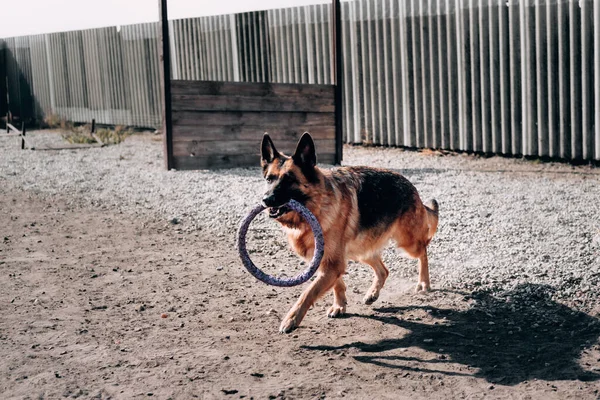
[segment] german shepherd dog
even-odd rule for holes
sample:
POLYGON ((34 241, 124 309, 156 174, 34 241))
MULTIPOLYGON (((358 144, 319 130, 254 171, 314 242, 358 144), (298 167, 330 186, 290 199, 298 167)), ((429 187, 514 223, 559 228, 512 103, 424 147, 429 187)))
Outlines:
POLYGON ((269 209, 269 216, 282 225, 292 249, 305 260, 310 260, 314 253, 314 239, 311 228, 300 215, 284 205, 291 199, 300 202, 312 212, 320 223, 323 231, 325 245, 324 254, 315 279, 303 293, 281 322, 280 333, 287 333, 298 327, 310 307, 329 290, 333 288, 334 300, 327 313, 329 317, 337 317, 345 313, 347 303, 343 278, 349 259, 370 265, 374 272, 373 282, 364 298, 364 304, 371 304, 377 300, 389 273, 380 256, 381 250, 392 240, 411 257, 418 259, 419 270, 417 292, 430 290, 427 248, 438 227, 438 204, 435 199, 423 204, 415 187, 402 175, 388 170, 366 167, 341 167, 330 171, 317 167, 315 146, 311 136, 306 131, 299 141, 294 154, 290 157, 277 151, 269 135, 264 134, 261 145, 261 166, 268 188, 262 201, 269 209))

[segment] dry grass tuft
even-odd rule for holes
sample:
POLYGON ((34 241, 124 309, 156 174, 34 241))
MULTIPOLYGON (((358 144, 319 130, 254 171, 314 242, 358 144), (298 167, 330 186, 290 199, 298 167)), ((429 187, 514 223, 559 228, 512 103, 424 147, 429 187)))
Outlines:
POLYGON ((125 140, 129 136, 133 134, 134 132, 132 128, 128 128, 122 125, 118 125, 113 129, 103 128, 99 129, 96 133, 98 137, 102 142, 104 144, 118 144, 125 140))
POLYGON ((117 144, 123 142, 126 138, 134 133, 134 129, 122 125, 118 125, 113 128, 100 128, 95 132, 96 138, 91 131, 91 124, 76 126, 71 122, 60 116, 55 114, 49 114, 44 119, 44 127, 54 129, 59 129, 63 131, 62 136, 64 140, 71 144, 92 144, 97 143, 96 136, 104 145, 117 144))

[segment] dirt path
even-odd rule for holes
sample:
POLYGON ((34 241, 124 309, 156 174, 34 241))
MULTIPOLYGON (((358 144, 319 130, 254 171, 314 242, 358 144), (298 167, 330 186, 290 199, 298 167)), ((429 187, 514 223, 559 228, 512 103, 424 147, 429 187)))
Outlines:
POLYGON ((600 324, 597 318, 548 299, 537 285, 521 285, 513 296, 499 298, 483 293, 433 292, 427 295, 412 295, 413 283, 396 277, 386 285, 380 302, 369 308, 359 303, 370 282, 360 277, 348 276, 349 317, 333 320, 324 317, 330 298, 324 299, 309 313, 301 328, 289 335, 277 334, 278 322, 303 288, 273 289, 256 281, 243 271, 232 244, 197 234, 184 233, 169 225, 93 208, 72 210, 63 198, 49 202, 29 193, 0 188, 0 294, 2 317, 0 324, 0 397, 41 399, 68 398, 156 398, 160 399, 219 398, 345 398, 402 399, 473 398, 600 399, 600 324))

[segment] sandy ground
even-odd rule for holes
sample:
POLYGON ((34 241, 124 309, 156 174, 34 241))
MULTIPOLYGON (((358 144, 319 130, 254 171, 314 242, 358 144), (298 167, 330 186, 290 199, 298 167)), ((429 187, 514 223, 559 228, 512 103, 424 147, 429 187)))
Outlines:
MULTIPOLYGON (((455 159, 466 167, 494 168, 494 172, 419 175, 416 168, 411 177, 432 193, 436 182, 450 182, 436 194, 446 197, 441 229, 432 246, 433 292, 414 295, 414 261, 397 262, 378 302, 368 307, 360 302, 371 281, 367 269, 353 264, 348 275, 348 316, 329 320, 325 314, 332 296, 320 301, 291 335, 278 334, 279 323, 304 286, 287 289, 272 288, 255 280, 241 267, 229 229, 218 235, 219 227, 195 229, 140 211, 146 204, 134 200, 125 211, 107 202, 74 201, 76 192, 40 190, 40 175, 51 185, 52 166, 73 158, 111 154, 117 164, 129 162, 116 148, 55 154, 9 153, 13 147, 5 147, 2 156, 12 157, 4 168, 19 173, 21 158, 31 164, 18 187, 20 176, 0 177, 0 399, 120 399, 143 398, 174 399, 318 399, 464 399, 600 399, 600 308, 595 287, 587 287, 599 276, 597 246, 593 238, 594 216, 587 209, 597 170, 586 176, 565 166, 535 168, 554 168, 558 177, 539 181, 550 190, 536 197, 531 173, 512 175, 498 171, 498 167, 531 169, 533 165, 500 159, 495 165, 455 159), (549 215, 565 209, 570 246, 581 240, 581 247, 564 249, 569 258, 561 258, 554 220, 547 219, 538 235, 518 227, 528 225, 529 202, 542 201, 549 215), (489 203, 509 183, 521 191, 525 206, 512 205, 522 214, 501 235, 491 229, 500 225, 511 206, 490 208, 489 203), (531 264, 536 274, 520 272, 518 265, 531 252, 536 258, 557 257, 553 268, 565 270, 544 284, 543 268, 549 276, 555 272, 545 264, 531 264), (500 269, 494 283, 476 285, 478 266, 461 261, 480 251, 483 255, 476 263, 500 269), (518 249, 515 263, 489 255, 518 249), (491 178, 499 182, 489 194, 474 191, 491 178), (510 248, 511 238, 530 238, 531 247, 510 248), (469 267, 451 274, 439 270, 463 263, 469 267), (474 241, 458 246, 453 235, 460 232, 462 241, 472 236, 474 241), (469 187, 454 186, 460 176, 469 187), (477 239, 483 225, 490 230, 477 239), (569 273, 569 259, 578 267, 569 273), (572 191, 582 186, 581 199, 572 191), (465 210, 471 215, 461 227, 465 210), (495 250, 495 243, 508 248, 495 250)), ((273 258, 294 260, 291 253, 279 248, 265 252, 274 231, 255 232, 250 248, 263 238, 253 256, 259 265, 273 264, 273 258)), ((180 179, 225 179, 216 174, 163 173, 180 179)), ((160 142, 148 153, 157 164, 160 142)), ((371 153, 385 161, 387 153, 375 149, 371 153)), ((134 152, 135 142, 122 151, 134 152)), ((154 176, 163 176, 158 164, 154 176)))
POLYGON ((231 243, 202 232, 185 232, 177 226, 94 207, 71 206, 68 199, 57 196, 51 199, 14 188, 0 187, 0 293, 2 317, 0 324, 0 390, 2 398, 49 399, 62 398, 103 399, 156 398, 160 399, 267 398, 437 399, 441 398, 600 399, 600 324, 597 316, 551 300, 540 285, 523 284, 501 298, 482 291, 436 290, 419 296, 412 293, 414 282, 394 276, 373 308, 359 302, 370 281, 362 276, 348 276, 349 315, 341 319, 327 319, 324 313, 331 299, 319 301, 298 330, 289 335, 277 334, 279 321, 303 288, 277 289, 256 282, 241 266, 231 243))

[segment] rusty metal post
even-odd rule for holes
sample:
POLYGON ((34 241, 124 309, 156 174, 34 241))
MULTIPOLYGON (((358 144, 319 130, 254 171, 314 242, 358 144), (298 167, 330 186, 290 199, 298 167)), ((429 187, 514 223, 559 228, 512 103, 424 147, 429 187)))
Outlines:
POLYGON ((26 129, 25 122, 22 122, 21 139, 21 149, 24 150, 25 148, 25 141, 26 129))
POLYGON ((8 76, 5 78, 6 82, 6 100, 7 104, 6 123, 6 133, 10 133, 9 123, 11 123, 10 116, 11 118, 10 109, 10 100, 9 93, 8 80, 8 76))

